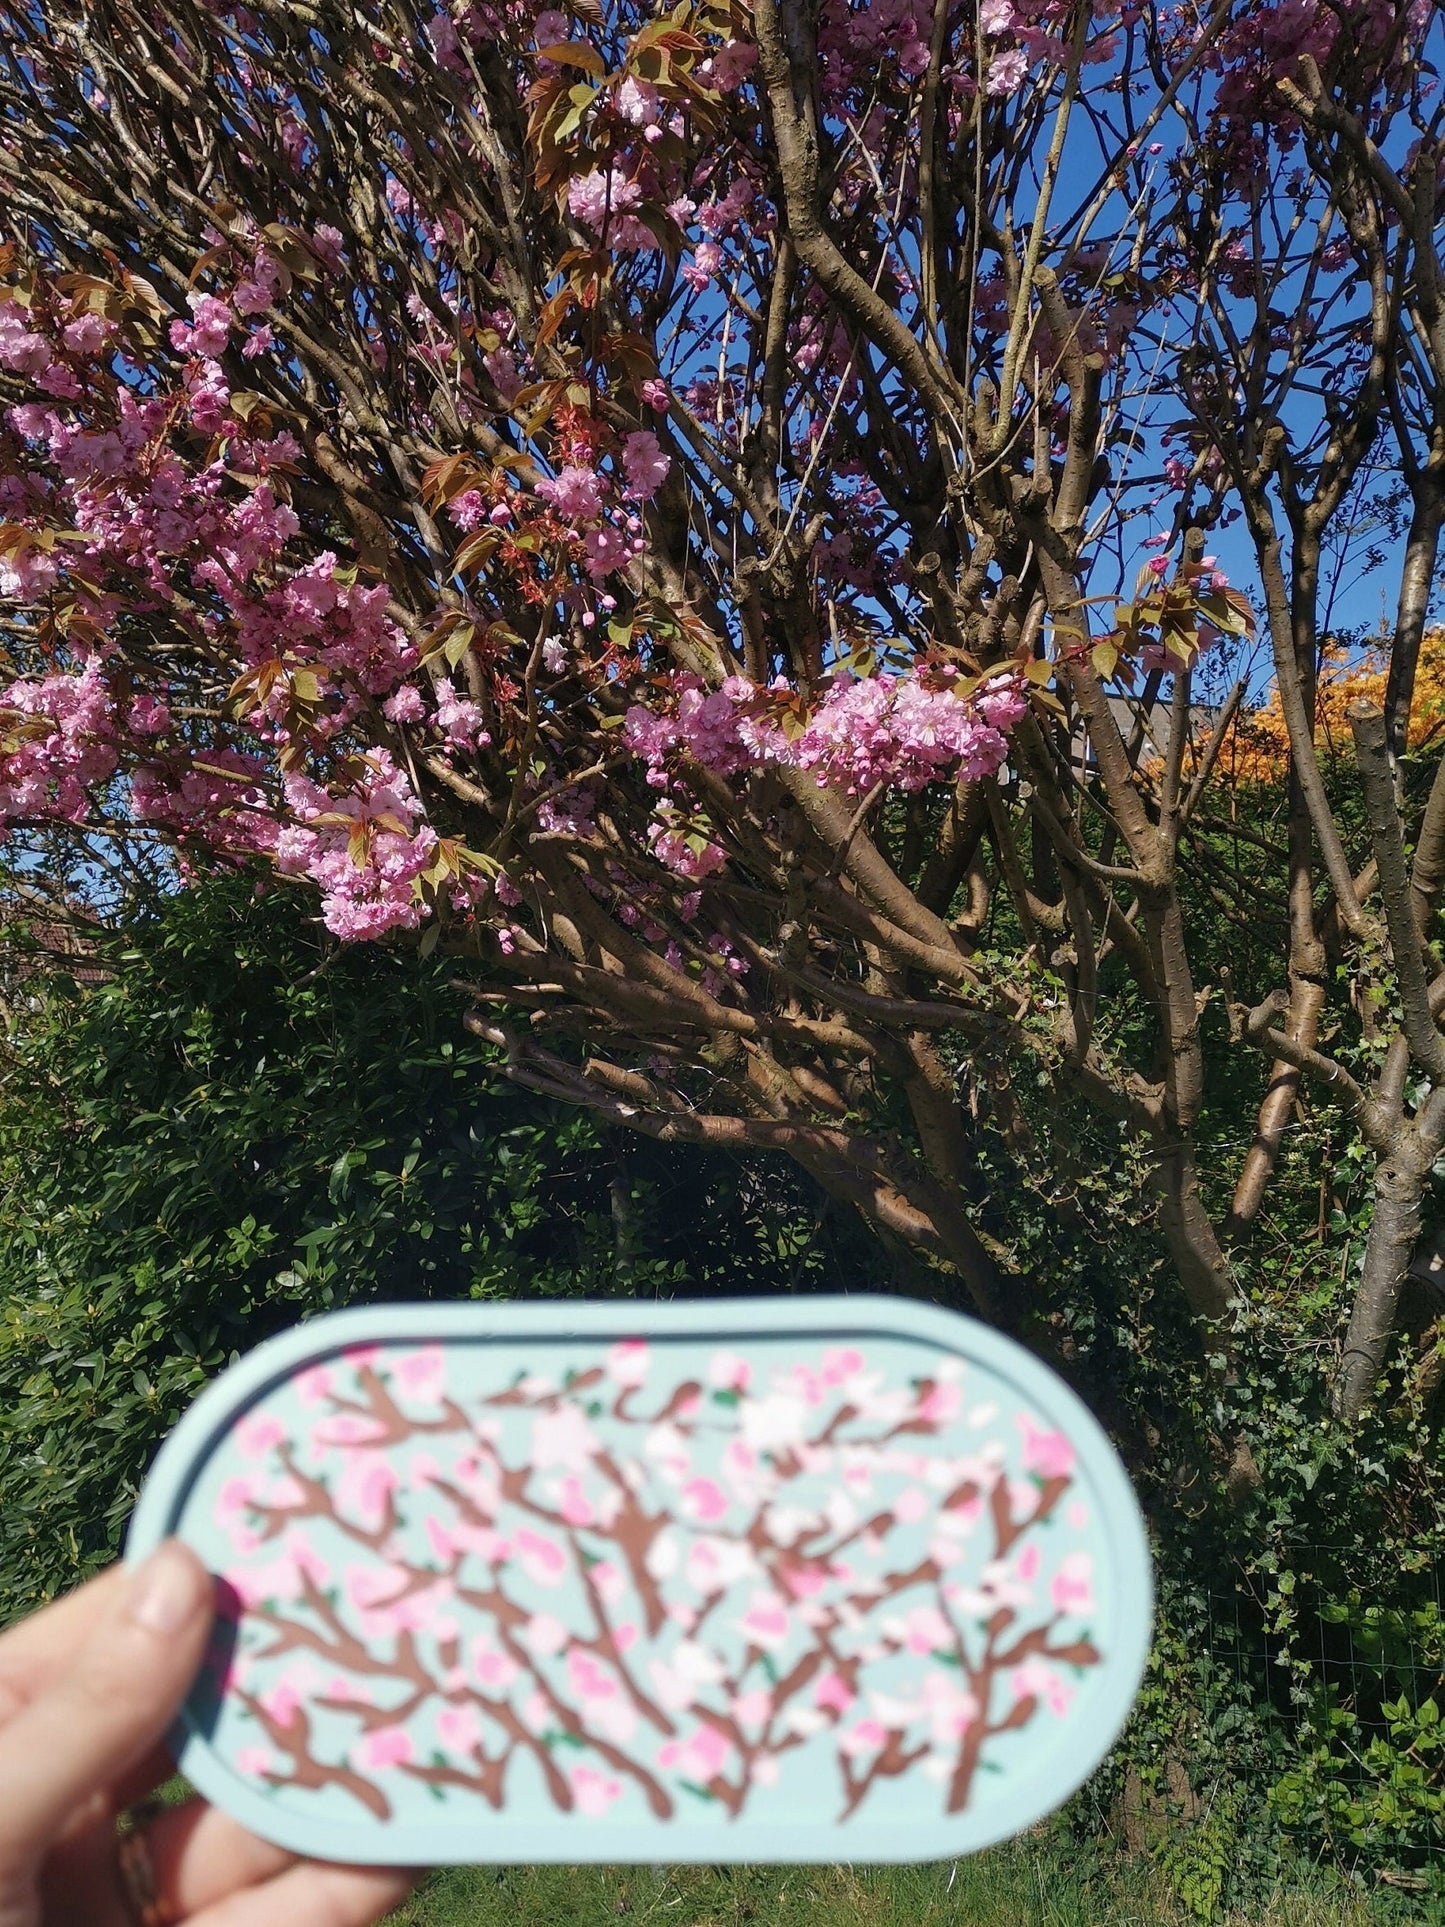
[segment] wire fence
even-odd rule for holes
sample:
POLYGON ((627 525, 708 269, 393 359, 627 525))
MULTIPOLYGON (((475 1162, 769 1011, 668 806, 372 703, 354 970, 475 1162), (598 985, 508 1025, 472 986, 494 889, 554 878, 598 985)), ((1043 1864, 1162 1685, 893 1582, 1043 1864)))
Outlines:
POLYGON ((1423 1559, 1409 1579, 1410 1609, 1379 1605, 1380 1598, 1399 1597, 1398 1552, 1363 1547, 1301 1547, 1282 1613, 1243 1592, 1209 1595, 1210 1649, 1217 1662, 1232 1670, 1240 1684, 1262 1684, 1272 1705, 1280 1702, 1281 1673, 1292 1683, 1286 1697, 1298 1704, 1298 1689, 1307 1685, 1358 1711, 1401 1694, 1417 1706, 1445 1689, 1445 1576, 1438 1561, 1423 1559))
POLYGON ((1302 1848, 1327 1848, 1340 1857, 1398 1858, 1438 1874, 1445 1869, 1445 1570, 1434 1555, 1412 1556, 1409 1576, 1402 1575, 1400 1552, 1349 1544, 1299 1547, 1286 1590, 1268 1599, 1241 1591, 1207 1596, 1209 1650, 1214 1663, 1291 1743, 1281 1757, 1293 1756, 1277 1784, 1276 1821, 1302 1848))
POLYGON ((1422 1555, 1401 1585, 1400 1554, 1356 1545, 1298 1547, 1284 1587, 1209 1592, 1199 1599, 1207 1660, 1202 1718, 1216 1745, 1197 1744, 1182 1711, 1178 1745, 1167 1750, 1153 1794, 1142 1792, 1138 1772, 1106 1780, 1082 1795, 1098 1825, 1136 1847, 1167 1828, 1227 1833, 1234 1822, 1217 1811, 1233 1741, 1247 1731, 1257 1747, 1251 1781, 1263 1770, 1271 1784, 1269 1825, 1301 1854, 1357 1869, 1370 1883, 1394 1886, 1407 1906, 1411 1892, 1445 1897, 1445 1561, 1422 1555))

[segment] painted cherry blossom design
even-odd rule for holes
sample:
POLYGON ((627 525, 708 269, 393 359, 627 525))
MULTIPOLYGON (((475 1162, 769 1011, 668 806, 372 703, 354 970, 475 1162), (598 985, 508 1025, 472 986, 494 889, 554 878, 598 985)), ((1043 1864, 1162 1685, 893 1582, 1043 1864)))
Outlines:
POLYGON ((705 1805, 731 1818, 802 1770, 826 1781, 832 1818, 846 1821, 886 1782, 921 1781, 936 1812, 962 1813, 1007 1734, 1063 1718, 1099 1660, 1090 1510, 1077 1489, 1071 1442, 1030 1415, 971 1400, 964 1361, 923 1347, 811 1343, 809 1349, 694 1345, 679 1383, 675 1347, 634 1340, 597 1348, 537 1347, 545 1368, 498 1373, 487 1347, 355 1346, 279 1385, 237 1425, 203 1495, 208 1525, 222 1536, 228 1624, 215 1658, 221 1741, 234 1769, 261 1790, 339 1790, 381 1821, 416 1800, 479 1801, 497 1812, 520 1797, 587 1820, 645 1812, 663 1822, 705 1805))

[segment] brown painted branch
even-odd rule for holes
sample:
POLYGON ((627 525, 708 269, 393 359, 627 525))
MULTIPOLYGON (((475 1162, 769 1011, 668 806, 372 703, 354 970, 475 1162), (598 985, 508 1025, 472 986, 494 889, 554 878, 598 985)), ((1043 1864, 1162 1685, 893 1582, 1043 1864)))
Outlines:
POLYGON ((846 1798, 838 1818, 845 1821, 856 1811, 877 1779, 884 1777, 895 1777, 903 1773, 929 1750, 927 1743, 922 1743, 911 1750, 905 1749, 901 1733, 891 1731, 886 1742, 863 1775, 856 1774, 848 1761, 843 1762, 843 1779, 846 1798))
MULTIPOLYGON (((466 1757, 474 1763, 469 1771, 443 1765, 421 1766, 411 1762, 401 1762, 399 1770, 422 1784, 439 1787, 450 1786, 472 1793, 480 1794, 494 1810, 500 1810, 503 1802, 506 1772, 516 1745, 515 1741, 494 1759, 475 1747, 466 1757)), ((491 1704, 471 1696, 479 1704, 491 1704)))
POLYGON ((293 1764, 291 1773, 285 1776, 269 1772, 264 1776, 272 1786, 294 1785, 310 1791, 336 1786, 353 1795, 377 1820, 386 1821, 391 1815, 390 1803, 380 1789, 351 1768, 343 1766, 328 1766, 315 1759, 309 1750, 309 1723, 304 1712, 298 1708, 289 1723, 283 1724, 269 1713, 252 1695, 242 1692, 239 1696, 242 1703, 262 1725, 272 1743, 287 1754, 293 1764))
POLYGON ((991 1496, 990 1513, 995 1543, 994 1558, 1003 1558, 1027 1531, 1051 1518, 1071 1482, 1070 1475, 1053 1475, 1040 1483, 1033 1511, 1019 1521, 1012 1516, 1012 1497, 1005 1482, 996 1483, 991 1496))

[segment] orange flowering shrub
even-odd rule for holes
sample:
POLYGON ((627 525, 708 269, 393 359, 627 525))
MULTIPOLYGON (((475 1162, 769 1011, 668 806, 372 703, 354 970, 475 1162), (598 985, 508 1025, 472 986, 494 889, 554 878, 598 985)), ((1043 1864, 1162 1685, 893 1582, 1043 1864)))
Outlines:
MULTIPOLYGON (((1383 703, 1390 657, 1386 645, 1374 645, 1359 655, 1334 642, 1325 644, 1316 697, 1317 742, 1326 757, 1350 753, 1351 735, 1346 713, 1351 703, 1364 698, 1383 703)), ((1273 688, 1262 706, 1240 713, 1220 754, 1220 774, 1246 783, 1272 783, 1283 779, 1288 763, 1288 734, 1277 688, 1273 688)), ((1445 628, 1428 630, 1422 642, 1408 728, 1408 747, 1416 750, 1436 738, 1445 727, 1445 628)))

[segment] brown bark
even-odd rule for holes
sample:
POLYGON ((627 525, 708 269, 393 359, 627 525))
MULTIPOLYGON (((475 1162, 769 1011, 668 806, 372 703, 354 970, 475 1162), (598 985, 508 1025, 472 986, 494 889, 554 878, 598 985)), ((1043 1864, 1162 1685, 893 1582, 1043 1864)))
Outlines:
POLYGON ((1155 1181, 1159 1196, 1161 1225, 1191 1309, 1202 1319, 1215 1322, 1226 1315, 1236 1294, 1230 1266, 1200 1193, 1196 1151, 1189 1142, 1164 1147, 1158 1155, 1155 1181))
POLYGON ((1445 1045, 1432 1013, 1419 931, 1405 858, 1402 830, 1389 766, 1385 716, 1377 704, 1362 701, 1352 704, 1348 712, 1376 859, 1380 891, 1400 994, 1405 1031, 1414 1057, 1437 1081, 1445 1077, 1445 1045))
MULTIPOLYGON (((1239 1175, 1224 1229, 1226 1238, 1233 1239, 1242 1235, 1256 1219, 1275 1168, 1285 1132, 1299 1099, 1302 1072, 1292 1063, 1278 1059, 1271 1065, 1266 1092, 1258 1111, 1254 1136, 1239 1175)), ((1326 1000, 1325 985, 1319 980, 1296 975, 1284 1029, 1292 1042, 1307 1048, 1314 1046, 1326 1000)))
POLYGON ((1361 1279, 1353 1307, 1331 1396, 1336 1415, 1348 1424, 1357 1421, 1380 1377, 1394 1330, 1401 1288, 1420 1231, 1422 1198, 1426 1172, 1403 1146, 1380 1163, 1374 1182, 1374 1215, 1367 1242, 1361 1279))
POLYGON ((1445 883, 1445 757, 1436 769, 1417 837, 1410 883, 1412 911, 1421 945, 1428 943, 1430 924, 1439 906, 1441 891, 1445 883))
POLYGON ((1441 481, 1445 471, 1445 436, 1437 425, 1430 457, 1415 479, 1415 507, 1407 539, 1384 704, 1390 757, 1396 766, 1407 750, 1409 720, 1420 651, 1430 598, 1434 585, 1445 503, 1441 481))

